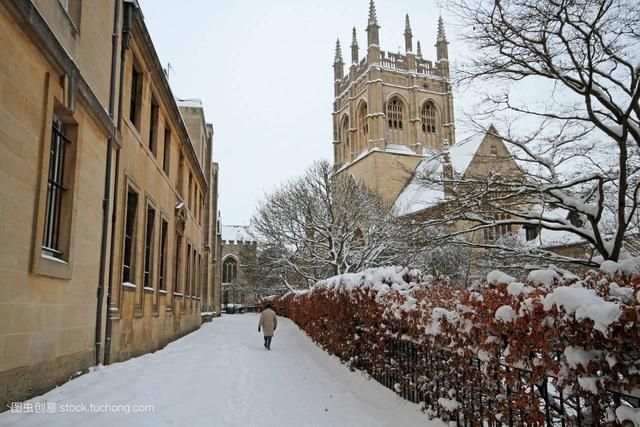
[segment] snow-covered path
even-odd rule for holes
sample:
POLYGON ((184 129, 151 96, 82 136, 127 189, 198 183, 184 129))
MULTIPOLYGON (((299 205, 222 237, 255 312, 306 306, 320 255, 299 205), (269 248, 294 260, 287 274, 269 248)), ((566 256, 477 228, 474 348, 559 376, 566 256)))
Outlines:
POLYGON ((56 407, 57 413, 31 414, 0 413, 0 426, 139 426, 143 425, 212 426, 420 426, 441 424, 430 423, 416 405, 402 399, 373 380, 368 380, 361 372, 351 372, 334 357, 327 354, 318 347, 288 319, 280 318, 270 353, 263 348, 261 335, 257 331, 258 316, 254 314, 224 316, 155 353, 106 367, 99 368, 28 402, 56 407), (106 405, 153 405, 153 412, 135 413, 107 412, 106 405), (62 409, 80 409, 82 413, 61 413, 62 409), (91 403, 96 408, 101 412, 91 413, 91 403))

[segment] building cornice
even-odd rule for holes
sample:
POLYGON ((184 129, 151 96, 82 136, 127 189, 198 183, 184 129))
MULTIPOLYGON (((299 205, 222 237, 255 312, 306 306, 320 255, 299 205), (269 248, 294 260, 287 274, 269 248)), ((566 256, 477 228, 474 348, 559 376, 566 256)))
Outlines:
POLYGON ((169 84, 145 23, 141 14, 136 14, 133 29, 133 38, 137 43, 140 49, 144 51, 152 61, 151 67, 155 72, 150 73, 152 80, 156 83, 155 87, 160 91, 159 95, 163 97, 169 113, 178 125, 178 131, 182 140, 187 142, 185 151, 196 173, 195 174, 201 185, 204 190, 208 189, 208 179, 205 175, 203 167, 199 162, 181 113, 169 84))
POLYGON ((62 75, 66 75, 71 80, 70 84, 85 102, 87 110, 105 131, 107 135, 112 137, 116 136, 116 128, 113 120, 83 76, 74 60, 67 52, 36 7, 31 0, 0 0, 6 7, 20 27, 39 48, 49 63, 62 75))

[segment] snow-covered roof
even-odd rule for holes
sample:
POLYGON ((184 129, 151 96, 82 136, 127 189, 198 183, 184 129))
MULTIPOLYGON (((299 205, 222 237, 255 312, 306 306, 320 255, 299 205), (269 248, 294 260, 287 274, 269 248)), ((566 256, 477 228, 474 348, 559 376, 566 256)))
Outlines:
POLYGON ((448 148, 449 155, 452 166, 455 171, 461 175, 464 174, 472 160, 485 137, 487 133, 476 133, 460 141, 456 144, 448 148))
POLYGON ((409 147, 403 144, 387 144, 385 149, 375 147, 370 149, 364 150, 354 159, 352 161, 344 163, 336 173, 338 173, 372 153, 377 152, 384 152, 392 154, 396 154, 416 156, 422 156, 415 152, 409 147))
POLYGON ((250 231, 250 227, 245 225, 221 225, 221 239, 224 241, 248 242, 252 242, 255 240, 251 235, 250 231))
POLYGON ((416 155, 416 154, 412 149, 407 146, 403 144, 387 144, 385 150, 383 151, 391 153, 400 154, 416 155))
POLYGON ((198 99, 176 99, 177 103, 179 107, 199 108, 203 108, 203 105, 202 100, 198 99))
POLYGON ((396 200, 393 208, 396 214, 400 216, 417 212, 435 205, 444 200, 444 189, 441 182, 428 183, 423 179, 428 176, 441 177, 443 171, 442 158, 442 153, 436 150, 430 150, 426 148, 422 151, 426 158, 420 162, 410 180, 404 188, 396 200))

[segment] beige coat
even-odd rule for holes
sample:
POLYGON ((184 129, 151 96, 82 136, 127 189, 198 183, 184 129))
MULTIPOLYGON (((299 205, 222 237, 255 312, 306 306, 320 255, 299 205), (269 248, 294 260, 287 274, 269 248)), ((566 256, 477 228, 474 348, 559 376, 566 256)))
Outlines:
POLYGON ((272 309, 267 308, 261 313, 260 320, 258 326, 262 328, 264 336, 273 336, 275 330, 277 326, 277 317, 275 313, 272 309))

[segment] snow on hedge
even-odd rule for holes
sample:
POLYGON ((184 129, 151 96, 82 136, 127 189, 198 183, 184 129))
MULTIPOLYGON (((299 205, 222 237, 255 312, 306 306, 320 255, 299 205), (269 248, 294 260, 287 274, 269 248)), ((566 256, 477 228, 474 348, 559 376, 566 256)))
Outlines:
MULTIPOLYGON (((555 267, 533 270, 525 279, 517 279, 498 271, 491 272, 485 281, 468 290, 459 289, 441 277, 424 276, 418 271, 400 267, 387 267, 333 277, 319 282, 304 294, 290 294, 275 300, 281 310, 329 351, 362 369, 384 366, 393 369, 400 365, 385 352, 386 341, 392 338, 410 341, 446 360, 444 374, 453 385, 469 367, 469 358, 476 358, 483 364, 482 373, 487 378, 479 378, 474 382, 493 384, 497 375, 511 385, 512 399, 526 405, 532 400, 528 384, 550 381, 557 390, 563 390, 567 399, 578 398, 587 403, 594 417, 603 421, 613 413, 612 394, 602 390, 615 390, 640 396, 640 315, 638 311, 640 276, 629 275, 630 266, 604 264, 602 271, 591 270, 581 277, 555 267), (530 372, 521 378, 515 374, 515 368, 530 372), (498 364, 513 366, 514 370, 506 372, 498 364)), ((527 423, 543 421, 539 406, 528 406, 527 423)), ((447 410, 455 400, 445 392, 431 400, 447 410)), ((487 386, 484 392, 500 401, 499 392, 487 386)), ((506 407, 496 409, 495 417, 505 415, 506 407)), ((466 402, 462 401, 456 410, 467 410, 466 402)))

